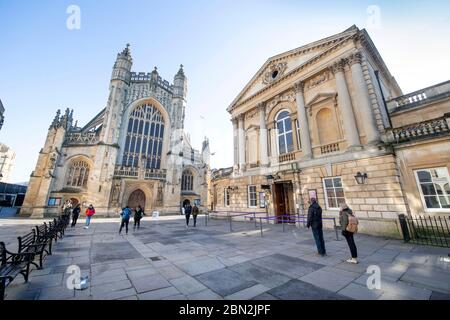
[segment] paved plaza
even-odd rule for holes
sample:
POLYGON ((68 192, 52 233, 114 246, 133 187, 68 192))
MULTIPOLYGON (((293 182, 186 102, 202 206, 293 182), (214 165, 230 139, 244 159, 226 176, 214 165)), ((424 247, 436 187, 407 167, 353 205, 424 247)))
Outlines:
MULTIPOLYGON (((68 228, 65 237, 55 245, 53 255, 46 257, 43 270, 32 270, 28 284, 19 277, 6 289, 6 300, 25 299, 54 300, 83 299, 183 300, 240 299, 270 300, 275 299, 386 299, 450 300, 450 263, 446 262, 450 249, 412 245, 395 240, 358 234, 356 238, 360 259, 359 265, 348 264, 349 250, 341 235, 337 241, 334 231, 326 231, 325 235, 328 257, 317 256, 311 232, 301 227, 287 226, 284 232, 281 225, 263 225, 264 237, 260 237, 260 229, 252 222, 233 222, 233 232, 229 231, 229 223, 224 220, 210 220, 207 226, 202 216, 196 228, 185 229, 183 216, 176 217, 144 218, 139 231, 133 232, 132 226, 128 235, 118 235, 119 219, 94 218, 89 230, 83 229, 83 218, 74 229, 68 228), (83 275, 89 275, 89 287, 84 290, 71 290, 65 285, 70 274, 65 271, 71 265, 79 266, 83 275), (381 289, 368 289, 366 284, 368 276, 367 267, 377 265, 381 271, 381 289)), ((44 220, 0 218, 0 240, 5 242, 7 247, 14 251, 17 246, 17 236, 25 233, 44 220)))

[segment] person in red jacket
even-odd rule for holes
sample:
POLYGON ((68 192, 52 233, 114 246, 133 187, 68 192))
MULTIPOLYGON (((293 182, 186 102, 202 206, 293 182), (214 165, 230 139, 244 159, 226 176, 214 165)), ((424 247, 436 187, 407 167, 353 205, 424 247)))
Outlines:
POLYGON ((95 214, 95 210, 92 204, 90 204, 88 208, 87 208, 85 212, 86 214, 86 224, 84 228, 87 229, 89 228, 91 217, 95 214))

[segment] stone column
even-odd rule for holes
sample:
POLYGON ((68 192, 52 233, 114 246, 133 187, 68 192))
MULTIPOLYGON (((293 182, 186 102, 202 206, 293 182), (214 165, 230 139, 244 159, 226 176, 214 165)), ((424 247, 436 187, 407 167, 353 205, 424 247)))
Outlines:
POLYGON ((264 102, 258 105, 260 117, 260 133, 259 137, 260 151, 260 165, 263 166, 268 166, 269 162, 268 153, 268 142, 267 135, 266 114, 266 106, 264 102))
POLYGON ((375 120, 371 105, 369 93, 366 82, 364 76, 361 64, 362 57, 361 53, 357 52, 357 53, 351 55, 348 60, 351 69, 353 84, 355 88, 356 99, 357 101, 358 107, 361 111, 361 116, 368 144, 373 144, 379 142, 380 138, 378 129, 375 120))
POLYGON ((234 168, 237 168, 239 163, 239 153, 238 134, 238 120, 235 118, 232 119, 233 129, 233 144, 234 164, 234 168))
POLYGON ((333 65, 331 69, 335 76, 338 95, 338 102, 341 112, 343 118, 343 122, 346 139, 348 144, 349 148, 355 148, 360 147, 360 141, 353 109, 347 85, 345 78, 344 71, 345 61, 341 60, 333 65))
POLYGON ((305 106, 303 91, 304 89, 304 82, 299 82, 294 85, 294 90, 296 94, 296 101, 298 117, 299 124, 300 130, 300 141, 302 150, 305 158, 311 158, 312 156, 311 141, 309 128, 307 114, 305 106))
POLYGON ((238 116, 239 125, 238 123, 238 132, 239 160, 239 167, 242 172, 245 168, 245 139, 244 122, 244 118, 245 116, 246 115, 242 114, 238 116))

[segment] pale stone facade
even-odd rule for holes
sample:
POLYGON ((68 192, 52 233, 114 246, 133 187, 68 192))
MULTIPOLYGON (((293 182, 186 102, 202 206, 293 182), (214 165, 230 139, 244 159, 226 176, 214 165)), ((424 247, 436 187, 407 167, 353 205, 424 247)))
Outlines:
POLYGON ((10 176, 14 166, 16 155, 14 151, 9 147, 4 144, 0 143, 0 182, 6 182, 6 183, 10 182, 10 176))
MULTIPOLYGON (((386 101, 395 101, 402 98, 401 89, 390 73, 366 31, 354 26, 341 33, 270 58, 262 67, 227 109, 231 114, 234 131, 234 164, 232 168, 214 171, 211 186, 211 208, 220 211, 261 212, 271 216, 305 214, 310 196, 315 196, 323 208, 325 217, 337 217, 339 204, 345 201, 356 213, 360 220, 360 232, 399 237, 398 214, 424 213, 418 202, 418 186, 410 177, 412 168, 423 166, 428 167, 433 162, 426 158, 426 152, 432 153, 437 166, 449 166, 448 128, 443 126, 442 135, 421 147, 398 144, 394 138, 396 127, 417 122, 417 115, 411 115, 411 120, 401 120, 403 116, 388 106, 386 101), (358 183, 356 177, 359 173, 367 178, 362 183, 358 183), (423 156, 417 157, 419 151, 423 156)), ((443 120, 444 108, 434 104, 427 110, 418 109, 418 113, 425 112, 430 118, 439 117, 443 120)), ((447 99, 444 104, 448 107, 450 90, 441 87, 444 92, 440 99, 447 99)), ((449 212, 447 208, 437 212, 449 212)))
POLYGON ((174 78, 173 84, 161 78, 156 69, 150 73, 136 73, 131 71, 132 63, 131 54, 128 45, 118 56, 114 65, 109 90, 110 92, 106 107, 84 127, 79 127, 73 121, 73 111, 68 110, 62 115, 58 112, 50 127, 44 146, 40 152, 36 168, 31 175, 29 186, 21 212, 24 215, 38 216, 57 214, 66 201, 88 205, 92 203, 99 215, 117 215, 122 207, 129 204, 132 208, 141 204, 147 213, 156 210, 164 214, 179 213, 182 202, 189 200, 199 202, 201 210, 208 200, 209 162, 209 141, 205 138, 201 151, 194 150, 184 130, 184 121, 187 102, 187 80, 182 65, 174 78))

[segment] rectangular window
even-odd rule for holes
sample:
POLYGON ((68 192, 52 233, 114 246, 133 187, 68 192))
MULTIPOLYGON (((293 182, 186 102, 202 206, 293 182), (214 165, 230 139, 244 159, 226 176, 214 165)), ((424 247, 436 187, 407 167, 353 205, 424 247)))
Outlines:
POLYGON ((324 178, 323 181, 324 190, 327 209, 338 210, 340 204, 345 202, 345 197, 341 177, 334 177, 330 178, 324 178))
POLYGON ((224 190, 224 206, 230 206, 230 197, 229 190, 230 189, 226 188, 224 190))
POLYGON ((257 197, 256 186, 248 186, 248 206, 251 208, 256 208, 257 206, 257 197))
POLYGON ((448 171, 446 167, 438 167, 440 168, 421 169, 415 171, 415 176, 425 210, 426 212, 441 211, 450 211, 450 180, 448 171))
POLYGON ((51 198, 53 197, 49 198, 48 202, 48 206, 59 206, 61 203, 61 198, 51 198))

